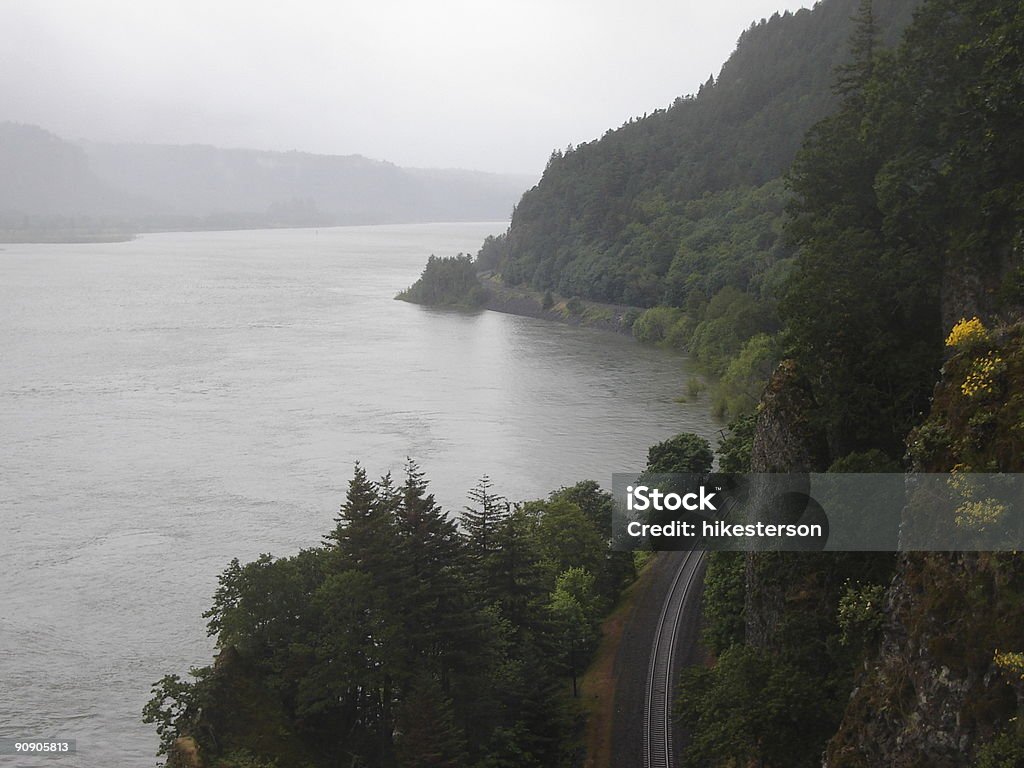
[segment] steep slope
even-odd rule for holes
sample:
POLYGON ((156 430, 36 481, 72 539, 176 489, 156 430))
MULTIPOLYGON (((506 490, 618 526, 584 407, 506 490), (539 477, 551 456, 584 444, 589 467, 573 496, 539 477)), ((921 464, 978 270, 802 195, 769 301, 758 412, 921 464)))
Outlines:
MULTIPOLYGON (((1024 311, 1024 163, 1024 10, 1016 0, 924 0, 898 51, 881 55, 871 47, 868 24, 859 28, 851 83, 837 112, 812 128, 791 172, 795 197, 789 231, 799 249, 783 310, 786 360, 776 371, 758 409, 751 453, 753 471, 910 472, 1020 472, 1024 343, 1019 321, 1024 311)), ((745 628, 718 645, 718 665, 685 681, 686 716, 699 737, 686 765, 751 764, 841 768, 1007 768, 1024 764, 1024 655, 1022 651, 1024 571, 1019 553, 920 552, 897 555, 858 553, 814 556, 750 552, 736 567, 742 575, 743 593, 710 605, 705 615, 741 617, 745 628), (790 672, 775 679, 761 670, 782 668, 790 672), (818 701, 812 713, 805 708, 810 695, 818 701)), ((917 496, 902 513, 903 534, 942 513, 938 506, 917 496)), ((984 525, 1013 523, 983 500, 984 525)))
MULTIPOLYGON (((807 129, 836 106, 830 88, 834 68, 844 61, 856 0, 827 0, 811 10, 776 15, 747 29, 716 81, 710 79, 697 94, 605 134, 601 139, 552 155, 540 184, 522 197, 504 242, 484 255, 485 267, 497 267, 507 281, 598 300, 646 306, 662 303, 684 306, 691 297, 706 301, 727 283, 746 291, 779 259, 787 255, 772 224, 781 209, 740 238, 753 252, 740 255, 726 247, 754 217, 752 211, 729 215, 737 200, 717 213, 716 227, 679 246, 705 212, 686 204, 706 196, 759 187, 781 176, 791 162, 807 129), (719 279, 709 284, 702 278, 717 268, 719 279), (720 260, 730 261, 732 269, 720 270, 720 260)), ((915 4, 909 0, 879 0, 875 11, 886 42, 895 41, 915 4)), ((770 193, 776 200, 784 194, 780 187, 770 193)))

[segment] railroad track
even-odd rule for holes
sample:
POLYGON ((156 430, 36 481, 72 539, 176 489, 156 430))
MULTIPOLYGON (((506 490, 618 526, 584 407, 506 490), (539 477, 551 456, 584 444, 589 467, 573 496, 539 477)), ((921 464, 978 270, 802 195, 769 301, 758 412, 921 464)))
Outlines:
POLYGON ((676 647, 679 627, 690 588, 703 558, 703 552, 693 551, 681 553, 665 553, 679 561, 676 573, 665 599, 655 632, 650 658, 645 695, 644 722, 644 768, 672 768, 673 762, 672 739, 673 735, 672 720, 676 647))

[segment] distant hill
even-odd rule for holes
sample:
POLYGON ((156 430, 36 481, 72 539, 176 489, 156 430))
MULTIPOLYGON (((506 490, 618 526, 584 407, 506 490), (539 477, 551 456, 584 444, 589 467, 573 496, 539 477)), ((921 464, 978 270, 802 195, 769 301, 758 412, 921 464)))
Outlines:
POLYGON ((118 195, 95 174, 83 149, 34 126, 0 122, 0 212, 44 216, 67 215, 96 215, 122 207, 126 200, 118 195))
POLYGON ((491 220, 506 220, 520 194, 535 180, 529 177, 443 169, 408 169, 356 155, 344 156, 171 145, 72 143, 34 126, 0 122, 0 240, 98 239, 119 233, 173 229, 191 229, 491 220))

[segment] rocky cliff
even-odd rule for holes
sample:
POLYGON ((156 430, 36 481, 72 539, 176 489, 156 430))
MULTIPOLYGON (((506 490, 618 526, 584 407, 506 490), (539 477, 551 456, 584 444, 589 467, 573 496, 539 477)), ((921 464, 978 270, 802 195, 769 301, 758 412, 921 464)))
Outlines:
MULTIPOLYGON (((865 663, 840 728, 828 747, 825 764, 829 768, 875 766, 951 768, 970 765, 1020 765, 1010 754, 1019 747, 1015 721, 1022 707, 1021 671, 1013 661, 1024 645, 1024 561, 1016 553, 911 553, 902 556, 886 598, 884 631, 876 655, 865 663)), ((1024 326, 1017 325, 990 332, 980 322, 957 325, 970 329, 957 340, 955 331, 950 337, 951 354, 944 367, 927 420, 909 436, 909 449, 916 470, 930 472, 967 471, 1022 472, 1024 459, 1024 326)), ((903 524, 913 524, 926 510, 907 508, 903 524)))

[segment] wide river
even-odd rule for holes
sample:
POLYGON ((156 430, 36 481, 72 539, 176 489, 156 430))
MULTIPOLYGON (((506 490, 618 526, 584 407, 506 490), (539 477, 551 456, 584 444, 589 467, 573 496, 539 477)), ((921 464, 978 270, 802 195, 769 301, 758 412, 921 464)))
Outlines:
POLYGON ((153 767, 157 738, 139 718, 151 684, 163 675, 210 663, 213 647, 200 614, 209 606, 218 575, 232 557, 249 560, 265 551, 284 556, 317 543, 331 526, 356 459, 374 476, 401 469, 406 456, 418 460, 443 506, 458 511, 478 477, 489 473, 498 491, 514 500, 533 498, 588 477, 610 486, 612 472, 642 468, 648 445, 684 430, 715 438, 719 427, 704 402, 676 403, 687 379, 686 359, 611 334, 490 312, 439 311, 394 301, 393 295, 416 279, 427 256, 475 252, 484 237, 506 226, 492 223, 147 235, 123 244, 0 245, 0 737, 76 739, 77 754, 40 761, 0 757, 0 765, 153 767))

